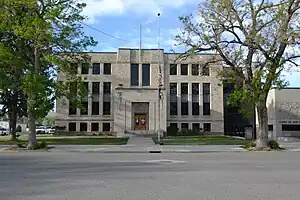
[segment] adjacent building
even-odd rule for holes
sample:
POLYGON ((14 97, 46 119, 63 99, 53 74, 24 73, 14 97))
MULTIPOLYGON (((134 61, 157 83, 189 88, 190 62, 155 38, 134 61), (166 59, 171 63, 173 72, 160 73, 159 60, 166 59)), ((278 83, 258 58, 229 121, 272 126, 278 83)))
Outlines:
POLYGON ((275 88, 271 89, 268 96, 267 100, 268 114, 269 138, 277 139, 283 137, 299 137, 300 135, 300 88, 296 88, 290 87, 292 88, 285 88, 280 90, 275 88))
MULTIPOLYGON (((84 78, 85 86, 89 92, 87 98, 82 101, 83 109, 76 108, 72 103, 66 99, 58 99, 56 105, 57 118, 56 125, 61 126, 65 126, 68 131, 83 131, 92 132, 111 131, 115 132, 119 135, 130 132, 141 133, 152 133, 159 130, 166 131, 168 126, 175 126, 181 129, 187 129, 202 130, 220 134, 224 134, 223 99, 223 86, 217 76, 218 72, 223 66, 217 63, 206 66, 205 63, 215 55, 201 54, 183 59, 179 59, 180 54, 166 53, 161 49, 133 49, 121 48, 116 52, 102 52, 88 53, 91 57, 90 63, 78 63, 78 74, 84 78)), ((60 73, 58 76, 58 81, 66 81, 65 75, 60 73)))

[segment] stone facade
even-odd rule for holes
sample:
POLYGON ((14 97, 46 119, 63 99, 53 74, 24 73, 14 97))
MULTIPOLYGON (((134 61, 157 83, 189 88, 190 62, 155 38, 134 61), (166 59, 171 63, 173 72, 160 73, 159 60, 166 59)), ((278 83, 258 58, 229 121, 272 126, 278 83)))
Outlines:
MULTIPOLYGON (((81 126, 85 129, 85 122, 87 125, 86 131, 90 132, 98 125, 99 131, 106 130, 109 122, 111 131, 117 132, 120 136, 126 132, 136 131, 134 132, 144 131, 151 133, 160 130, 165 131, 170 124, 175 124, 180 129, 187 126, 190 129, 198 126, 201 128, 206 127, 211 132, 223 134, 223 88, 221 83, 217 77, 217 71, 221 69, 221 65, 214 64, 209 66, 209 75, 205 76, 192 74, 192 64, 197 64, 201 67, 204 63, 214 55, 196 55, 187 59, 178 59, 179 54, 164 53, 164 50, 146 49, 127 49, 121 48, 116 52, 110 52, 88 53, 91 57, 91 63, 100 63, 100 74, 94 74, 91 67, 88 74, 81 74, 82 78, 88 83, 89 90, 88 107, 88 114, 83 116, 77 108, 77 115, 69 115, 68 99, 58 99, 56 105, 57 118, 56 125, 61 126, 65 126, 68 131, 71 122, 78 132, 81 126), (103 89, 105 82, 111 82, 111 88, 110 99, 111 111, 109 115, 103 115, 103 108, 102 103, 104 100, 103 89), (100 104, 99 109, 99 115, 92 115, 92 108, 93 94, 91 94, 92 88, 92 82, 99 82, 100 86, 100 91, 97 98, 100 104), (177 89, 176 98, 178 111, 177 115, 170 114, 170 83, 177 83, 177 89), (209 102, 209 114, 203 115, 203 84, 209 83, 209 97, 205 97, 209 102), (132 86, 131 64, 137 64, 138 68, 138 85, 132 86), (182 101, 188 101, 188 114, 180 115, 182 101), (109 63, 111 66, 111 74, 104 75, 104 63, 109 63), (161 86, 161 98, 159 98, 159 63, 161 67, 162 88, 161 86), (181 96, 181 83, 188 84, 187 94, 181 96), (177 65, 176 75, 170 75, 170 64, 177 65), (187 64, 187 75, 181 75, 181 64, 187 64), (144 73, 143 63, 150 65, 150 74, 144 73), (194 105, 193 101, 197 101, 199 105, 194 109, 199 109, 199 113, 193 114, 194 105), (198 94, 193 94, 192 84, 198 86, 198 94), (143 79, 148 76, 150 84, 143 85, 143 79)), ((58 74, 58 81, 65 81, 66 79, 63 74, 58 74)), ((78 73, 81 73, 81 66, 79 65, 78 73)))

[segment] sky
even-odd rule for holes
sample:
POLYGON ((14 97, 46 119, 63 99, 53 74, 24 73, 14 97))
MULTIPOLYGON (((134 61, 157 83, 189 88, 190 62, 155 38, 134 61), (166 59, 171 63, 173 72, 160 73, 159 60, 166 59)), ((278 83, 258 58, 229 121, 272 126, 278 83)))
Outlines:
MULTIPOLYGON (((98 42, 97 46, 91 49, 93 51, 117 51, 117 49, 122 47, 133 48, 139 48, 140 40, 140 26, 142 27, 141 31, 142 39, 142 48, 158 48, 158 19, 157 14, 160 13, 160 47, 164 49, 165 52, 170 52, 171 48, 177 52, 181 52, 185 50, 184 48, 175 46, 174 38, 179 32, 182 26, 179 20, 179 16, 185 16, 191 14, 191 13, 196 14, 198 5, 201 0, 84 0, 87 6, 82 13, 90 18, 86 23, 84 30, 86 34, 93 37, 98 42)), ((289 87, 300 87, 300 72, 294 71, 290 72, 285 72, 284 74, 289 83, 289 87)))

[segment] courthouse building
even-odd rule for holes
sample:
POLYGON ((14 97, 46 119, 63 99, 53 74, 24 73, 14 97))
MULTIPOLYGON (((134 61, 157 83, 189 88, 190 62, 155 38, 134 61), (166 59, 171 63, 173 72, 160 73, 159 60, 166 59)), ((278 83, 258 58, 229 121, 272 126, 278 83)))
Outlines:
MULTIPOLYGON (((116 132, 120 135, 132 132, 137 133, 152 133, 159 130, 166 131, 168 126, 175 126, 181 129, 200 129, 211 132, 223 134, 224 130, 223 103, 223 85, 217 77, 217 71, 223 67, 219 64, 212 64, 205 66, 206 61, 217 55, 209 54, 201 54, 185 59, 178 59, 179 54, 170 53, 166 53, 162 50, 152 49, 137 49, 119 48, 117 52, 98 52, 88 53, 91 57, 90 63, 78 63, 78 74, 84 78, 84 83, 89 92, 87 98, 83 100, 82 105, 85 109, 74 108, 71 102, 65 99, 58 99, 56 105, 56 110, 57 114, 56 125, 61 126, 65 126, 67 131, 81 131, 94 132, 111 131, 116 132)), ((64 81, 66 77, 62 74, 58 74, 58 81, 64 81)))

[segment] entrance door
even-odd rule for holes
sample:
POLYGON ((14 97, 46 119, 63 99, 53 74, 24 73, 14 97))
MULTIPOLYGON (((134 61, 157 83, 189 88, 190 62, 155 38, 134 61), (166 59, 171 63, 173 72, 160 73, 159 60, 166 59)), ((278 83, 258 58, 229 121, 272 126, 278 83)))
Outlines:
POLYGON ((135 114, 135 119, 134 117, 135 121, 135 130, 146 130, 146 126, 147 122, 146 118, 146 114, 135 114))

